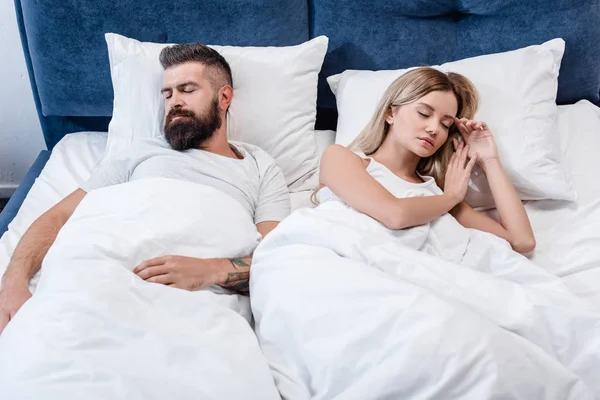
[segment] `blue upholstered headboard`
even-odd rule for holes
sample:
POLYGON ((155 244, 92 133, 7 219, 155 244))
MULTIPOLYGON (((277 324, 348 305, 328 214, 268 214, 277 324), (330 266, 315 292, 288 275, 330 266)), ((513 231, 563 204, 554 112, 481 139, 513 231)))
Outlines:
POLYGON ((251 45, 294 45, 319 35, 330 37, 330 47, 320 76, 318 128, 335 128, 335 100, 325 82, 327 76, 348 69, 386 69, 440 63, 476 55, 510 50, 562 36, 566 42, 566 51, 560 73, 558 103, 571 103, 583 98, 598 103, 600 90, 600 0, 299 0, 180 0, 174 3, 158 0, 15 0, 17 15, 34 96, 47 145, 50 149, 67 133, 85 130, 106 130, 112 110, 112 90, 104 32, 115 32, 144 41, 167 42, 184 42, 199 41, 210 44, 251 45))

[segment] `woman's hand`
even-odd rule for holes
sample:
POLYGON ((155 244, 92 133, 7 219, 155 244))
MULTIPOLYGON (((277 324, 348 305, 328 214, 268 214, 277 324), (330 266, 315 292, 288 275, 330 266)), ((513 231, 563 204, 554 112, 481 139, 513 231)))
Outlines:
POLYGON ((479 164, 483 167, 490 160, 498 159, 498 154, 497 149, 492 132, 485 123, 464 118, 459 119, 455 117, 455 123, 460 132, 463 139, 466 144, 469 145, 469 150, 468 157, 473 158, 474 154, 477 154, 479 164))
POLYGON ((466 145, 462 142, 460 143, 454 138, 454 145, 456 149, 451 158, 445 175, 444 190, 444 194, 450 196, 456 204, 462 202, 466 195, 472 169, 478 158, 478 153, 474 153, 468 163, 466 163, 467 156, 471 150, 469 144, 466 145))

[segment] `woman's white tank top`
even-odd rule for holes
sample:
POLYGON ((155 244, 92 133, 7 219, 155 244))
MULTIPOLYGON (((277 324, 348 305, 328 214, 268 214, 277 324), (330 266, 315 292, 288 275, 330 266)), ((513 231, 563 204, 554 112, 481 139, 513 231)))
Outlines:
MULTIPOLYGON (((417 246, 419 250, 438 256, 450 261, 459 262, 465 253, 469 242, 469 230, 460 225, 451 214, 447 213, 428 223, 399 231, 394 231, 394 235, 408 239, 411 246, 417 246)), ((420 183, 408 182, 396 175, 386 167, 375 160, 371 158, 369 164, 366 169, 368 173, 397 198, 440 195, 444 192, 438 187, 433 177, 421 176, 424 182, 420 183)), ((343 201, 328 188, 324 187, 319 192, 319 203, 324 203, 328 201, 343 201)))

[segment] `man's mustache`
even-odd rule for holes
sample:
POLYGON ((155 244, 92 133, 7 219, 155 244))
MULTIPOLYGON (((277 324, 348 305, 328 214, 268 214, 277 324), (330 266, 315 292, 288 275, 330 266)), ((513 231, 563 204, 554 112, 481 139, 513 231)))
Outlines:
POLYGON ((194 112, 193 111, 176 108, 172 109, 171 109, 167 115, 166 119, 166 123, 169 124, 172 120, 174 118, 179 116, 184 117, 196 118, 196 116, 194 112))

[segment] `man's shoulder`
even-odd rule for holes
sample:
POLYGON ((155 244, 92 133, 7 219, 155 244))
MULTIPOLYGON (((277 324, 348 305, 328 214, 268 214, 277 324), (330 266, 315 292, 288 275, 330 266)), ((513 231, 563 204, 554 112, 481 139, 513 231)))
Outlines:
POLYGON ((258 146, 250 144, 245 142, 233 141, 228 142, 238 148, 244 149, 245 153, 253 158, 262 166, 267 166, 271 165, 276 164, 275 159, 268 153, 258 146))

